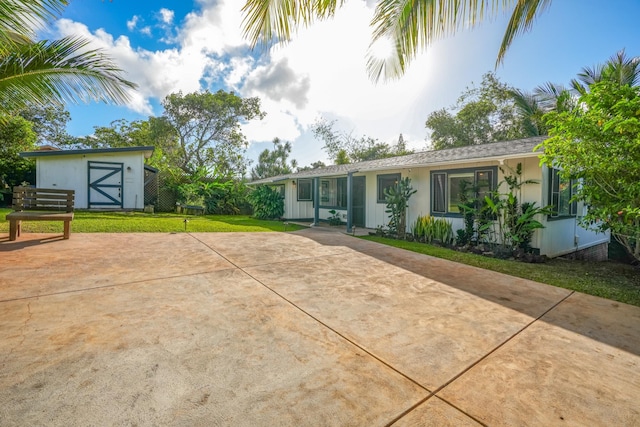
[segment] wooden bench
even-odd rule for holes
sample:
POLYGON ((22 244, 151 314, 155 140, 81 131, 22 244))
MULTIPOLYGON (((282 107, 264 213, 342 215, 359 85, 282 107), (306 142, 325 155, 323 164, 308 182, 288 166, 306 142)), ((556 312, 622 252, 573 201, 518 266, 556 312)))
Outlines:
POLYGON ((7 214, 6 218, 10 223, 10 232, 9 241, 15 241, 21 234, 21 221, 64 221, 64 238, 69 240, 71 226, 70 224, 74 217, 74 190, 51 189, 35 188, 16 186, 13 192, 13 206, 14 212, 7 214))

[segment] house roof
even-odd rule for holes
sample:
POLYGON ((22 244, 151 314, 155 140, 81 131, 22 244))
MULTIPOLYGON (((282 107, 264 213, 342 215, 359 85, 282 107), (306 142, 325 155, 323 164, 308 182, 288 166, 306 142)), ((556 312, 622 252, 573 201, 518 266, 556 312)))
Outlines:
POLYGON ((152 154, 155 148, 154 146, 138 146, 136 147, 103 148, 91 149, 56 150, 37 151, 25 152, 20 153, 20 157, 42 157, 61 156, 74 155, 97 154, 119 153, 124 152, 143 152, 146 159, 149 158, 152 154))
POLYGON ((352 173, 370 171, 377 171, 415 167, 433 166, 443 164, 453 164, 472 161, 503 160, 511 158, 538 157, 541 152, 534 152, 534 148, 548 137, 533 137, 524 139, 439 150, 421 152, 407 155, 341 165, 335 165, 257 180, 250 183, 252 185, 274 183, 294 178, 308 178, 346 175, 352 173))

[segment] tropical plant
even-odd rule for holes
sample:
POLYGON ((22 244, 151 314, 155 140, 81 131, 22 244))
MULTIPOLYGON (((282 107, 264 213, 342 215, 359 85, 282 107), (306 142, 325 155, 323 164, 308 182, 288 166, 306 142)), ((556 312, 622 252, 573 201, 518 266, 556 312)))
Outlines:
POLYGON ((500 168, 504 175, 504 180, 499 184, 497 189, 492 196, 485 196, 485 203, 495 220, 499 242, 501 246, 509 251, 520 249, 526 251, 531 250, 531 239, 535 230, 545 226, 535 218, 539 216, 552 214, 550 207, 538 207, 535 203, 527 202, 521 202, 522 192, 522 186, 529 184, 538 184, 536 180, 523 180, 522 175, 522 164, 518 163, 515 169, 506 166, 510 173, 506 173, 504 168, 500 168), (509 190, 505 193, 499 193, 499 188, 505 183, 509 190))
POLYGON ((35 32, 56 17, 69 2, 65 0, 8 0, 0 3, 0 113, 11 113, 28 107, 33 104, 46 105, 55 103, 101 101, 112 103, 126 103, 129 98, 129 91, 136 88, 135 84, 123 78, 122 71, 102 49, 91 49, 89 40, 79 37, 68 37, 57 40, 35 40, 35 32))
POLYGON ((539 146, 545 149, 541 161, 551 167, 558 168, 562 177, 579 180, 580 185, 576 186, 573 201, 583 201, 589 209, 582 220, 583 225, 599 231, 609 230, 635 260, 640 262, 640 87, 623 84, 614 80, 605 80, 589 86, 589 91, 581 96, 579 105, 570 111, 552 112, 545 116, 550 126, 550 137, 539 146))
MULTIPOLYGON (((501 1, 477 0, 378 0, 376 10, 370 25, 373 29, 372 46, 381 41, 388 40, 395 49, 389 58, 376 58, 373 48, 368 54, 367 65, 370 78, 375 81, 381 78, 396 78, 402 75, 417 53, 436 40, 455 33, 458 29, 478 26, 486 18, 490 19, 512 8, 512 13, 497 56, 496 65, 502 62, 509 47, 516 36, 530 29, 536 17, 551 4, 551 0, 505 0, 501 1)), ((288 42, 297 27, 310 25, 317 19, 326 19, 332 17, 338 8, 344 4, 344 0, 299 1, 283 0, 246 0, 242 10, 244 15, 242 24, 245 35, 253 45, 271 43, 275 40, 288 42)))
POLYGON ((342 224, 342 220, 339 213, 334 209, 327 211, 331 214, 327 219, 329 224, 333 226, 342 224))
POLYGON ((253 216, 259 219, 277 219, 282 217, 284 213, 284 202, 278 190, 266 185, 256 186, 249 194, 248 197, 250 203, 253 208, 253 216))
POLYGON ((455 239, 451 222, 443 218, 436 218, 428 215, 418 217, 412 229, 412 233, 417 240, 427 243, 439 242, 444 245, 452 245, 455 241, 455 239))
POLYGON ((418 191, 412 188, 410 178, 406 177, 400 179, 396 185, 384 190, 386 208, 385 212, 389 215, 389 221, 388 226, 390 234, 395 234, 400 238, 404 238, 406 233, 406 211, 410 197, 418 191))

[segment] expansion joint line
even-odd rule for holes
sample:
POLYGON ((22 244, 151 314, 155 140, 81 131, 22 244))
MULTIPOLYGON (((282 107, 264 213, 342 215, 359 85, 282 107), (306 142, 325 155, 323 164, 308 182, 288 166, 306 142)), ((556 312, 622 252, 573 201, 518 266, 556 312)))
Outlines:
MULTIPOLYGON (((499 344, 489 352, 480 358, 439 387, 432 393, 435 395, 479 364, 523 332, 566 300, 576 292, 572 291, 537 317, 528 323, 515 333, 499 344)), ((447 404, 453 407, 483 425, 487 425, 470 414, 448 401, 440 397, 437 397, 447 404)), ((391 422, 388 426, 392 425, 410 412, 414 408, 412 408, 391 422)))
POLYGON ((214 248, 192 235, 192 237, 234 266, 239 270, 284 301, 308 317, 312 319, 335 334, 354 346, 406 379, 430 394, 427 398, 431 397, 434 393, 421 384, 416 380, 394 367, 387 362, 352 340, 304 309, 275 290, 239 266, 219 252, 214 248))

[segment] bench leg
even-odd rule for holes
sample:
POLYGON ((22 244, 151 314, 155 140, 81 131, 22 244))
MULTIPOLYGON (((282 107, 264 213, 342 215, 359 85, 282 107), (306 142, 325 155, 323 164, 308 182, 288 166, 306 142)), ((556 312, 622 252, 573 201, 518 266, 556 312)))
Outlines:
POLYGON ((20 220, 10 220, 10 233, 9 240, 11 241, 15 241, 20 234, 21 222, 20 220))
POLYGON ((70 221, 64 221, 64 239, 69 239, 70 237, 70 232, 71 226, 70 221))

